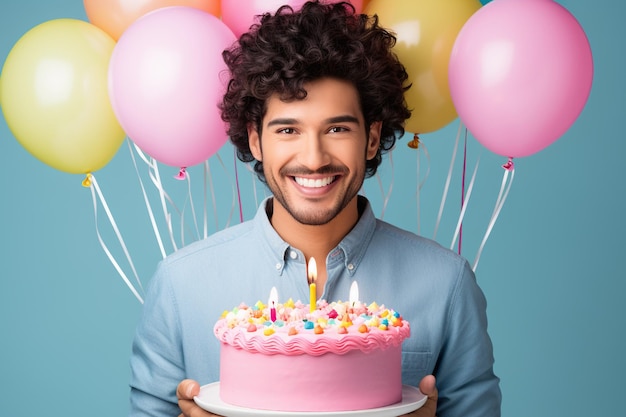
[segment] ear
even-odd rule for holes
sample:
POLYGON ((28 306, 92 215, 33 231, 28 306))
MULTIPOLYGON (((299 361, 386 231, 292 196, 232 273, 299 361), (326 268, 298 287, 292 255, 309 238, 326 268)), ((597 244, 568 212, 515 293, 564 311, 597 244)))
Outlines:
POLYGON ((366 152, 367 160, 373 159, 376 155, 378 151, 380 145, 380 141, 382 125, 382 121, 376 121, 371 124, 369 130, 369 134, 367 148, 366 152))
POLYGON ((248 135, 249 147, 254 158, 258 161, 262 161, 261 140, 257 130, 250 124, 248 127, 248 135))

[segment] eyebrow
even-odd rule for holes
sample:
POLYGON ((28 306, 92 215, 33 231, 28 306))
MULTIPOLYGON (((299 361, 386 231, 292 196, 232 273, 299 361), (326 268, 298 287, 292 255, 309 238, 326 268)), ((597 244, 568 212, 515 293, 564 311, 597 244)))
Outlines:
MULTIPOLYGON (((324 123, 331 123, 329 124, 338 123, 354 123, 358 125, 359 121, 357 117, 350 115, 340 115, 342 116, 337 116, 326 119, 324 123)), ((286 125, 295 124, 299 123, 299 120, 294 118, 276 118, 278 119, 273 119, 268 122, 267 127, 270 127, 276 125, 286 125)))

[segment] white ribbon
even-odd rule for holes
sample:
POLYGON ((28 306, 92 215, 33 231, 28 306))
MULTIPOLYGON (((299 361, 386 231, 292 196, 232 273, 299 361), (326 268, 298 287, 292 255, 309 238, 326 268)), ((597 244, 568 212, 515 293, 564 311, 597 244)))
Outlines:
POLYGON ((387 192, 385 193, 381 178, 378 171, 376 175, 379 186, 380 191, 383 198, 383 206, 381 211, 380 220, 384 219, 384 214, 390 198, 393 189, 394 181, 394 174, 393 151, 389 151, 388 154, 390 163, 391 171, 391 181, 387 192))
MULTIPOLYGON (((232 199, 231 200, 231 206, 228 218, 224 228, 228 228, 231 222, 235 211, 236 205, 236 200, 238 193, 237 194, 238 184, 238 178, 236 183, 234 182, 231 176, 228 175, 228 171, 220 155, 216 153, 215 155, 223 170, 226 178, 230 178, 232 199)), ((217 219, 217 211, 215 214, 217 219)), ((240 220, 243 221, 243 219, 240 220)))
POLYGON ((453 249, 460 232, 461 226, 463 221, 467 206, 469 202, 474 184, 477 172, 479 165, 480 159, 477 160, 468 188, 464 197, 462 206, 457 224, 451 244, 449 249, 453 249))
MULTIPOLYGON (((163 244, 158 226, 151 206, 148 197, 142 180, 138 169, 137 164, 132 148, 130 140, 128 140, 128 144, 132 160, 140 185, 144 199, 155 237, 157 241, 162 257, 162 258, 166 258, 166 252, 163 244)), ((145 162, 148 161, 138 148, 136 148, 145 162)))
MULTIPOLYGON (((172 221, 171 216, 167 208, 166 198, 174 208, 177 209, 176 205, 165 191, 162 185, 157 161, 152 157, 150 162, 147 162, 149 169, 149 175, 154 185, 158 190, 163 213, 173 250, 176 251, 177 247, 173 233, 172 221)), ((140 153, 141 151, 137 147, 136 148, 140 153)))
POLYGON ((423 150, 424 154, 427 159, 428 164, 426 173, 423 179, 417 183, 416 192, 416 200, 417 207, 416 211, 417 221, 417 233, 420 233, 421 224, 420 220, 421 216, 421 199, 420 201, 421 190, 423 187, 430 174, 430 156, 426 147, 422 142, 420 142, 416 152, 417 156, 416 167, 416 177, 419 181, 420 177, 421 165, 420 150, 423 150))
POLYGON ((506 200, 514 178, 515 170, 511 161, 509 159, 509 163, 504 165, 505 170, 500 189, 488 227, 476 255, 472 269, 476 271, 482 251, 506 200), (507 182, 510 173, 510 181, 507 182))
POLYGON ((208 237, 208 222, 207 199, 207 189, 210 189, 210 194, 212 199, 213 207, 213 211, 215 214, 216 231, 218 226, 217 217, 217 211, 214 186, 211 172, 209 162, 210 161, 206 160, 203 165, 204 179, 204 200, 203 221, 204 219, 203 237, 206 238, 208 237))
POLYGON ((181 244, 183 247, 186 244, 184 231, 185 229, 185 209, 188 205, 191 210, 191 216, 194 224, 196 235, 196 239, 200 239, 200 236, 196 214, 195 207, 191 185, 191 174, 187 171, 184 178, 187 182, 188 188, 188 195, 182 210, 180 214, 180 222, 181 244))
POLYGON ((437 232, 440 224, 444 207, 446 202, 452 175, 454 163, 458 152, 458 148, 462 127, 462 123, 459 123, 459 127, 456 138, 450 162, 448 173, 443 192, 439 210, 434 229, 433 236, 433 240, 436 239, 437 232))
POLYGON ((143 304, 143 300, 138 291, 128 278, 109 250, 101 236, 98 226, 97 202, 96 195, 97 195, 106 213, 110 223, 115 233, 127 259, 140 289, 143 291, 142 285, 135 268, 132 260, 116 223, 111 213, 104 197, 94 175, 89 173, 87 181, 92 194, 96 231, 98 239, 105 253, 114 267, 122 278, 131 291, 135 296, 139 302, 143 304))
POLYGON ((254 207, 258 207, 261 199, 262 200, 264 199, 268 196, 267 192, 267 188, 263 187, 263 193, 261 197, 259 197, 257 190, 257 176, 252 166, 249 163, 244 165, 246 169, 249 173, 251 177, 253 192, 254 200, 255 204, 254 207))

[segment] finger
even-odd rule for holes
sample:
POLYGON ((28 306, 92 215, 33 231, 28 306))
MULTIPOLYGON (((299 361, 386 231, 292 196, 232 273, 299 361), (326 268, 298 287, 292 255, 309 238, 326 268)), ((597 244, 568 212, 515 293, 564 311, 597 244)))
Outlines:
POLYGON ((178 405, 182 412, 181 416, 188 417, 197 417, 213 415, 203 410, 198 406, 197 406, 193 400, 179 400, 178 405))
POLYGON ((432 375, 427 375, 420 381, 419 388, 421 392, 429 397, 429 399, 433 399, 436 402, 438 398, 438 391, 436 387, 436 378, 432 375))
POLYGON ((187 379, 180 382, 177 388, 176 395, 179 400, 192 400, 194 396, 198 395, 200 392, 200 387, 199 383, 191 379, 187 379))
POLYGON ((417 410, 407 415, 415 417, 435 417, 436 413, 438 397, 438 392, 436 388, 436 381, 434 376, 429 375, 420 380, 419 388, 422 393, 427 396, 427 399, 423 406, 417 410))
POLYGON ((210 412, 204 410, 197 405, 196 405, 194 401, 190 400, 179 400, 178 404, 182 412, 179 417, 214 417, 220 415, 210 413, 210 412))

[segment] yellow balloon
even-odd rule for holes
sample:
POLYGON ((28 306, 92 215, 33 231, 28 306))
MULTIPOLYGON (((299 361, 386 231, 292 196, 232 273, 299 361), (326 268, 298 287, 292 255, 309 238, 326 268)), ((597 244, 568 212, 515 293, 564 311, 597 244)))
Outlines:
POLYGON ((394 51, 405 66, 412 86, 405 94, 408 106, 413 112, 406 125, 407 131, 415 133, 426 133, 440 129, 456 118, 457 114, 450 95, 448 80, 448 65, 454 41, 465 22, 482 6, 478 0, 370 0, 365 11, 368 14, 377 14, 381 25, 395 33, 398 39, 394 51))
POLYGON ((108 96, 108 64, 116 42, 101 29, 84 21, 72 19, 58 19, 45 22, 33 28, 21 37, 8 54, 0 78, 0 103, 9 128, 20 144, 38 159, 56 169, 75 174, 93 172, 105 166, 117 152, 126 135, 116 119, 108 96))

